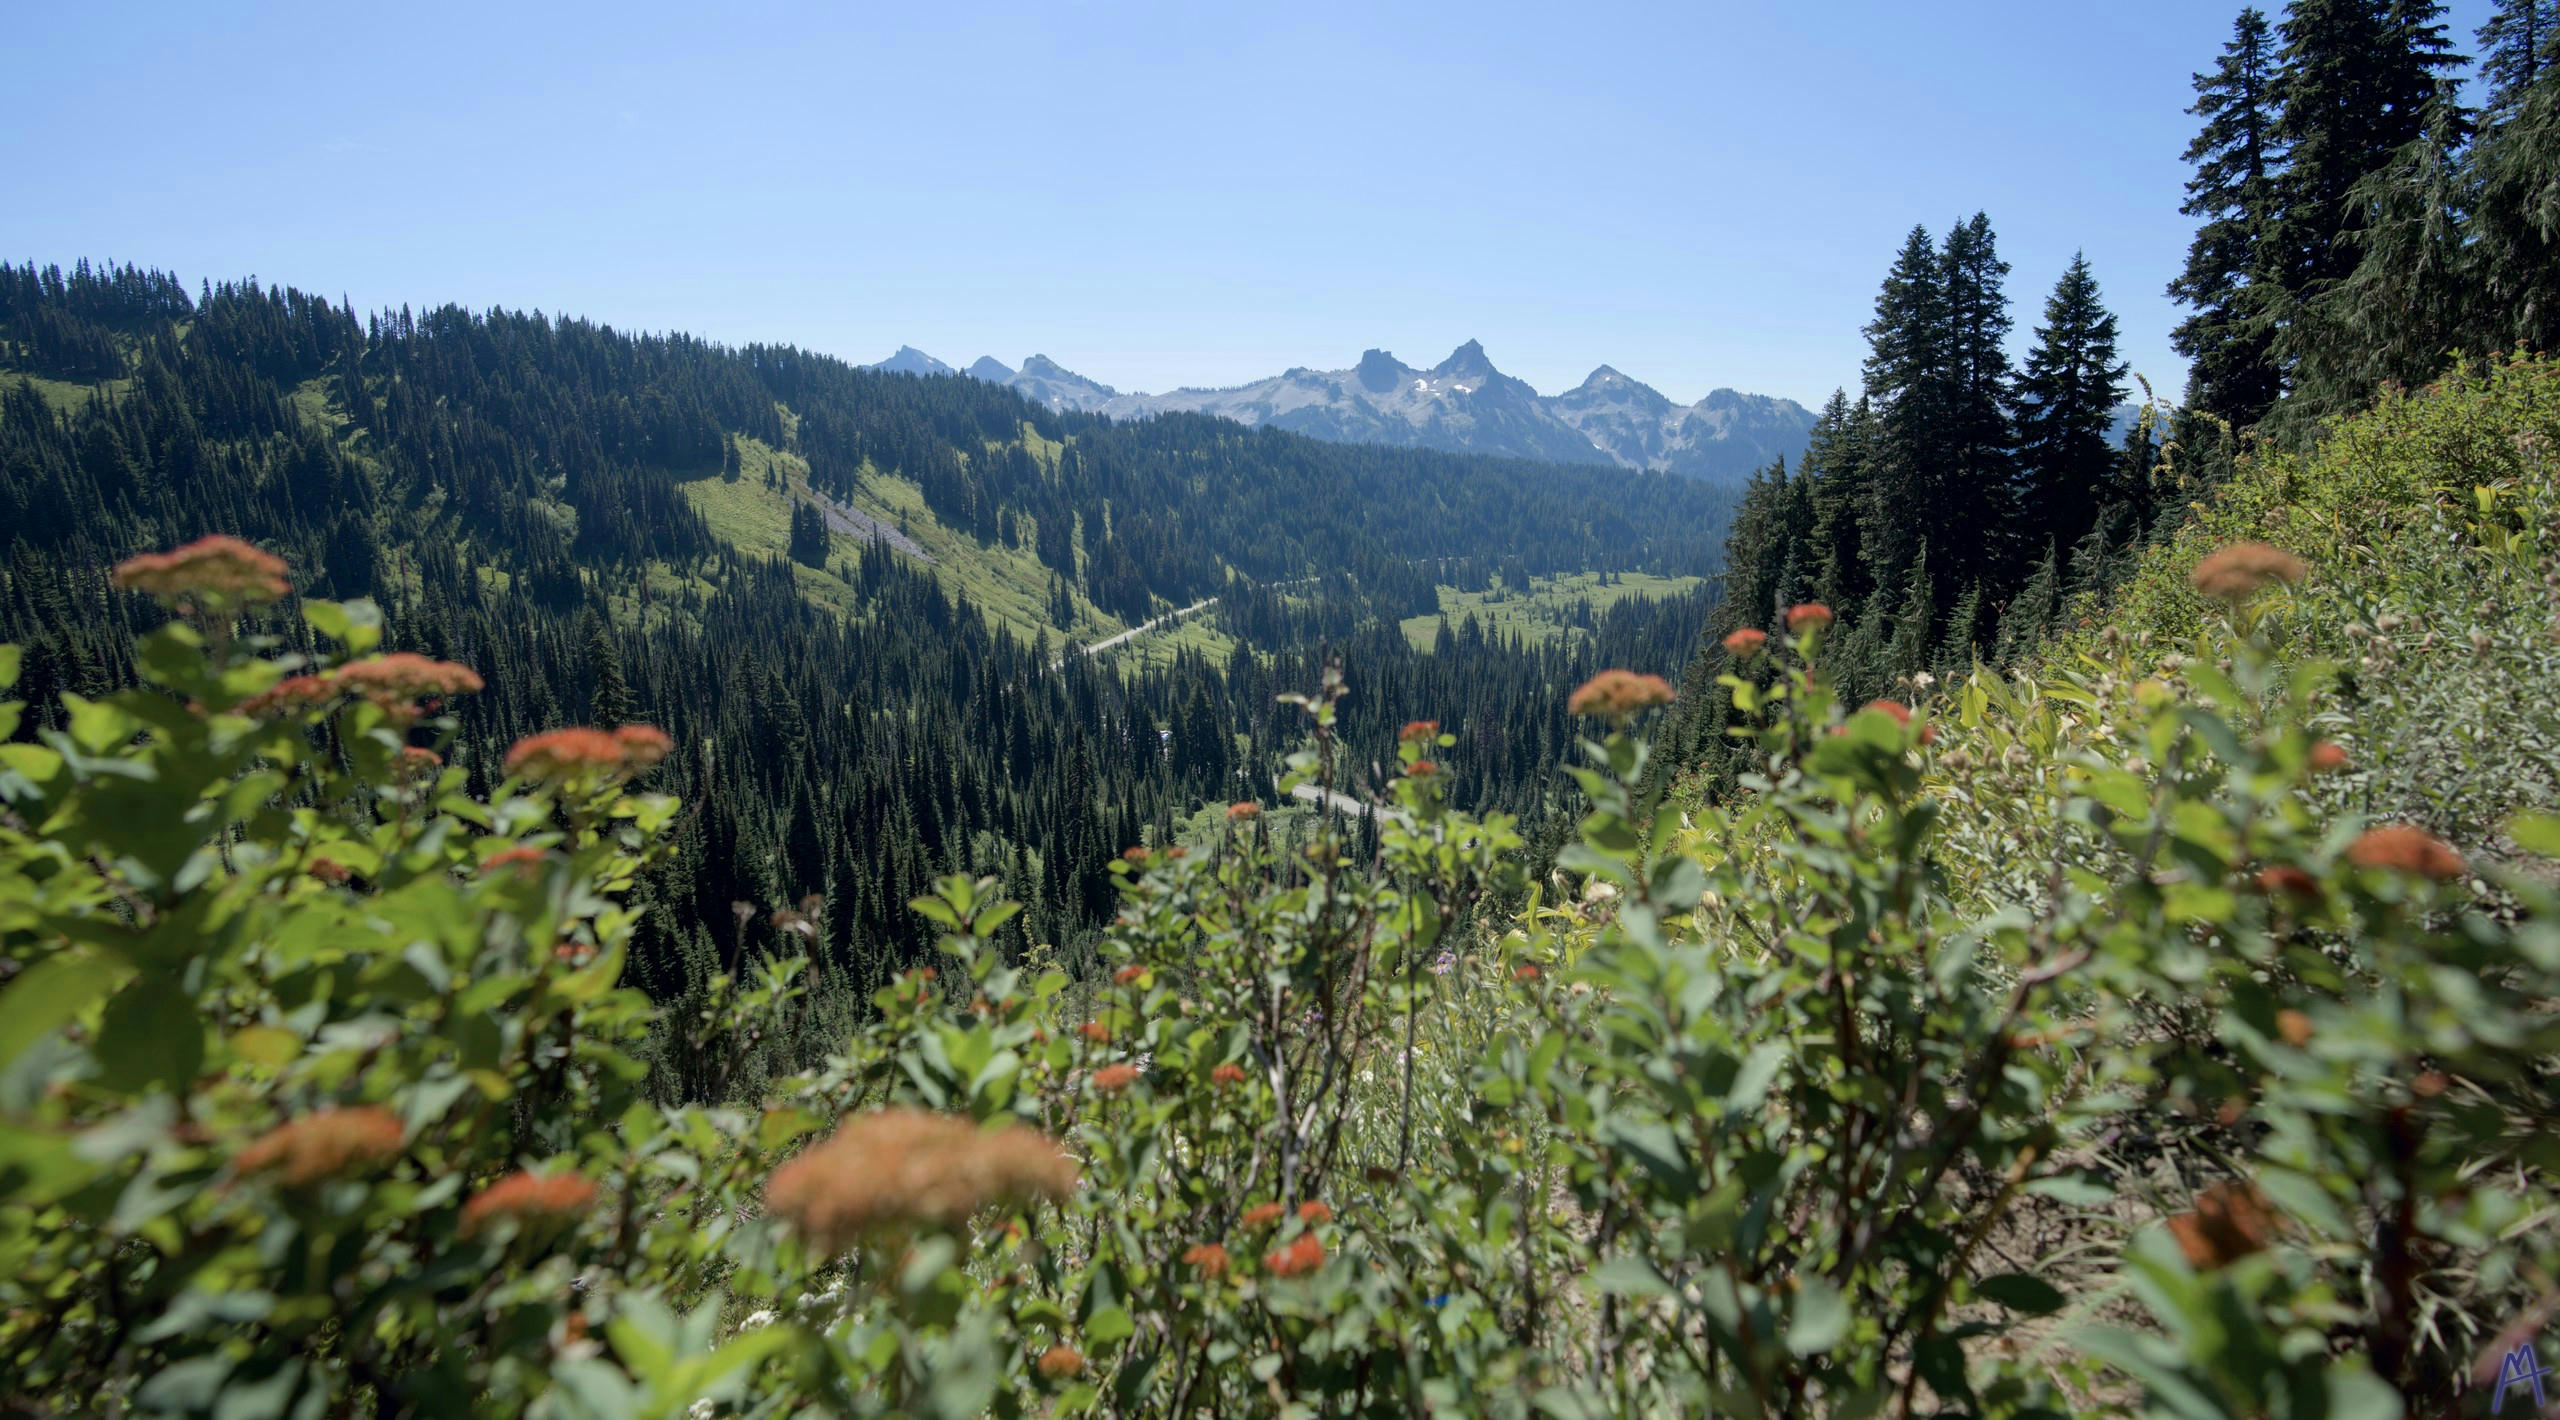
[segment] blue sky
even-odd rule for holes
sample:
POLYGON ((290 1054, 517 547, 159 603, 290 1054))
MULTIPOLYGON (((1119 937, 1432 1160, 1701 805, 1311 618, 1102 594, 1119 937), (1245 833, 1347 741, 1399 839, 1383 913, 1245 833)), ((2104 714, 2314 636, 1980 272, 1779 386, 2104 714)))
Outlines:
MULTIPOLYGON (((954 362, 1041 353, 1122 389, 1235 383, 1299 364, 1338 369, 1374 344, 1422 366, 1479 337, 1498 365, 1553 393, 1605 361, 1685 402, 1721 385, 1812 400, 1855 379, 1875 286, 1906 230, 1985 209, 1998 230, 2023 339, 2071 252, 2085 248, 2124 327, 2127 356, 2165 390, 2179 383, 2162 289, 2190 229, 2178 213, 2190 72, 2211 63, 2239 6, 2226 0, 1615 4, 868 4, 339 4, 45 5, 11 15, 0 57, 0 259, 118 257, 212 278, 253 274, 374 305, 458 303, 585 314, 617 325, 793 343, 867 362, 909 342, 954 362)), ((2488 0, 2450 7, 2465 52, 2488 0)))

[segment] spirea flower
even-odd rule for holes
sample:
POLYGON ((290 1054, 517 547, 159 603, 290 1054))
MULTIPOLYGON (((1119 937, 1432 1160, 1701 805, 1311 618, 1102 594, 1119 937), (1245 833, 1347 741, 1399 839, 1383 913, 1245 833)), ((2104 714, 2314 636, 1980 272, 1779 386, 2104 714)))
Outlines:
POLYGON ((1052 1381, 1068 1380, 1082 1373, 1086 1365, 1085 1358, 1073 1348, 1062 1344, 1050 1347, 1038 1360, 1035 1366, 1041 1376, 1052 1381))
POLYGON ((1262 806, 1256 801, 1238 801, 1230 804, 1226 812, 1227 816, 1230 820, 1243 820, 1255 818, 1262 812, 1262 806))
POLYGON ((1294 1278, 1316 1271, 1324 1264, 1326 1253, 1321 1239, 1310 1233, 1267 1254, 1263 1260, 1264 1268, 1279 1278, 1294 1278))
POLYGON ((1182 1262, 1196 1269, 1205 1277, 1214 1278, 1223 1276, 1231 1267, 1231 1257, 1223 1246, 1212 1243, 1194 1244, 1182 1254, 1182 1262))
POLYGON ((1149 860, 1152 855, 1151 850, 1143 846, 1134 846, 1123 850, 1120 856, 1125 861, 1135 864, 1143 864, 1149 860))
POLYGON ((565 780, 587 773, 620 776, 640 772, 662 761, 671 748, 671 742, 663 732, 648 726, 627 726, 611 732, 589 727, 576 727, 544 732, 519 741, 509 752, 504 763, 507 773, 535 780, 565 780))
POLYGON ((268 689, 242 701, 238 707, 239 713, 260 718, 294 712, 333 699, 337 689, 324 677, 304 674, 287 677, 268 689))
POLYGON ((395 758, 395 767, 404 774, 424 774, 441 768, 444 762, 442 756, 432 750, 416 746, 404 746, 395 758))
POLYGON ((2318 880, 2306 870, 2294 865, 2275 865, 2262 870, 2256 875, 2255 882, 2260 893, 2271 898, 2285 898, 2312 900, 2319 897, 2321 890, 2318 880))
POLYGON ((1077 1165, 1054 1142, 1036 1130, 1012 1122, 987 1130, 968 1119, 907 1108, 889 1108, 851 1117, 829 1139, 806 1150, 774 1172, 765 1188, 768 1208, 794 1225, 820 1251, 838 1253, 868 1233, 914 1225, 957 1226, 992 1204, 1066 1199, 1076 1187, 1077 1165))
POLYGON ((1728 654, 1738 660, 1750 660, 1762 651, 1768 638, 1766 632, 1759 629, 1746 627, 1735 630, 1722 638, 1721 645, 1728 654))
POLYGON ((1334 1215, 1327 1204, 1316 1200, 1310 1200, 1301 1204, 1297 1211, 1298 1219, 1311 1226, 1331 1221, 1334 1215))
POLYGON ((2169 1219, 2171 1232, 2191 1266, 2200 1271, 2217 1269, 2270 1246, 2275 1229, 2275 1218, 2262 1194, 2252 1185, 2227 1183, 2213 1186, 2197 1197, 2194 1210, 2169 1219))
POLYGON ((1539 978, 1541 974, 1540 968, 1534 964, 1522 963, 1515 967, 1512 974, 1515 980, 1524 982, 1533 981, 1539 978))
POLYGON ((1908 726, 1912 717, 1911 709, 1900 702, 1888 699, 1875 699, 1864 705, 1863 710, 1881 712, 1893 718, 1898 724, 1908 726))
POLYGON ((1800 635, 1829 626, 1834 620, 1833 610, 1824 603, 1805 603, 1793 606, 1787 611, 1785 619, 1788 630, 1792 633, 1800 635))
POLYGON ((172 607, 192 604, 218 609, 266 604, 283 598, 290 591, 285 561, 240 539, 225 535, 212 535, 163 553, 140 554, 117 565, 112 578, 118 586, 143 592, 172 607))
POLYGON ((2347 751, 2335 742, 2323 740, 2313 745, 2308 752, 2307 761, 2310 768, 2317 773, 2332 773, 2342 771, 2350 766, 2351 760, 2347 751))
POLYGON ((1125 986, 1140 982, 1147 975, 1147 968, 1141 965, 1131 964, 1118 969, 1114 974, 1114 984, 1125 986))
POLYGON ((1423 778, 1435 776, 1440 772, 1440 767, 1433 761, 1426 759, 1415 760, 1405 771, 1410 777, 1423 778))
POLYGON ((2288 1045, 2298 1048, 2309 1043, 2313 1033, 2313 1023, 2308 1014, 2298 1009, 2287 1008, 2277 1013, 2275 1020, 2278 1036, 2288 1045))
POLYGON ((1435 740, 1441 731, 1440 721, 1432 720, 1414 720, 1403 726, 1398 737, 1401 742, 1427 742, 1435 740))
POLYGON ((1247 1077, 1246 1071, 1239 1065, 1232 1063, 1223 1063, 1212 1069, 1211 1079, 1214 1084, 1221 1086, 1235 1085, 1243 1083, 1247 1077))
POLYGON ((398 652, 354 662, 338 669, 331 678, 338 689, 381 703, 401 703, 425 697, 477 692, 483 688, 482 678, 468 667, 407 652, 398 652))
POLYGON ((1243 1226, 1250 1228, 1265 1227, 1280 1220, 1287 1210, 1278 1202, 1267 1202, 1248 1209, 1243 1215, 1241 1221, 1243 1226))
POLYGON ((1622 719, 1648 708, 1669 703, 1675 695, 1664 677, 1621 669, 1604 670, 1573 692, 1568 702, 1568 710, 1576 715, 1622 719))
POLYGON ((475 1195, 462 1209, 459 1226, 464 1235, 472 1234, 509 1218, 528 1227, 572 1220, 591 1207, 599 1193, 594 1182, 572 1171, 545 1175, 520 1170, 510 1174, 475 1195))
POLYGON ((1100 1022, 1088 1021, 1079 1026, 1079 1033, 1086 1041, 1098 1044, 1107 1043, 1111 1038, 1109 1027, 1100 1022))
POLYGON ((1133 1065, 1122 1063, 1106 1066, 1095 1072, 1093 1082, 1095 1089, 1103 1093, 1117 1093, 1126 1089, 1138 1079, 1140 1073, 1133 1065))
POLYGON ((234 1156, 234 1167, 243 1174, 272 1170, 288 1186, 300 1186, 374 1167, 401 1154, 406 1131, 396 1115, 378 1106, 323 1109, 277 1125, 234 1156))
POLYGON ((672 751, 672 740, 664 731, 650 725, 625 725, 614 730, 613 735, 623 754, 626 768, 635 774, 659 765, 672 751))
POLYGON ((2306 565, 2292 554, 2260 542, 2239 542, 2221 548, 2199 560, 2191 573, 2190 582, 2201 595, 2237 605, 2272 584, 2298 582, 2308 573, 2306 565))
POLYGON ((2401 824, 2370 828, 2347 848, 2347 858, 2358 867, 2393 871, 2445 881, 2460 879, 2468 869, 2462 855, 2438 838, 2415 825, 2401 824))

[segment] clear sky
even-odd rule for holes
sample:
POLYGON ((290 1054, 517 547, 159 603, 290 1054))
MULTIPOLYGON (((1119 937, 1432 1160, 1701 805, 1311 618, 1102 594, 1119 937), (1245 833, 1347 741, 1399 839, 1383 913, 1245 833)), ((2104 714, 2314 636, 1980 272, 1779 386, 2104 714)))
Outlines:
MULTIPOLYGON (((0 31, 0 260, 130 259, 196 279, 256 275, 374 306, 452 302, 583 314, 621 326, 793 343, 867 362, 909 342, 954 363, 1038 352, 1122 389, 1236 383, 1296 365, 1343 368, 1373 345, 1425 366, 1473 336, 1501 367, 1552 393, 1606 362, 1686 402, 1719 385, 1813 400, 1855 379, 1876 284, 1908 228, 1987 210, 2000 237, 2022 342, 2071 252, 2084 247, 2124 328, 2127 357, 2166 391, 2180 382, 2162 295, 2190 231, 2178 212, 2190 73, 2211 63, 2239 6, 2232 0, 1754 3, 921 3, 209 4, 25 6, 0 31)), ((2465 53, 2489 0, 2450 7, 2465 53)))

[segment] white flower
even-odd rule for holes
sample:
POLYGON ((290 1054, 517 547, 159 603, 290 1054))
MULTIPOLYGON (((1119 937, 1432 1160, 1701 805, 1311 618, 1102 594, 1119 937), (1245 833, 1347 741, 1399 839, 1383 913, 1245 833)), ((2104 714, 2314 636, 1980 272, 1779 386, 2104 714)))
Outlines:
POLYGON ((776 1319, 776 1314, 770 1309, 759 1309, 746 1317, 741 1324, 740 1331, 750 1331, 771 1325, 776 1319))

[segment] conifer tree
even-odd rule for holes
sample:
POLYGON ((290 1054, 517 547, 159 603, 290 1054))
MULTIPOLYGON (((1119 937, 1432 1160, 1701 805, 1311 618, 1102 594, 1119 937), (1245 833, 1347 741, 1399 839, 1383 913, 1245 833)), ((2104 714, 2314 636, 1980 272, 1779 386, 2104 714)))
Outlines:
POLYGON ((633 712, 632 696, 613 645, 610 629, 591 606, 583 617, 584 653, 590 688, 590 715, 593 723, 608 728, 620 727, 631 719, 633 712))
POLYGON ((2490 117, 2471 153, 2473 214, 2470 226, 2474 338, 2482 348, 2560 350, 2560 24, 2553 23, 2560 0, 2515 1, 2501 7, 2499 19, 2510 22, 2499 33, 2496 19, 2481 32, 2491 90, 2490 117), (2535 25, 2540 25, 2541 60, 2528 70, 2521 60, 2535 25))
POLYGON ((1859 532, 1871 494, 1865 451, 1866 403, 1851 407, 1844 392, 1836 390, 1815 423, 1802 466, 1812 475, 1814 598, 1829 605, 1842 617, 1855 618, 1871 586, 1859 532))
POLYGON ((2272 348, 2275 312, 2266 305, 2280 267, 2275 241, 2282 156, 2276 136, 2278 76, 2270 26, 2262 10, 2243 9, 2214 71, 2192 76, 2198 99, 2188 111, 2204 123, 2183 157, 2193 168, 2180 211, 2203 221, 2191 243, 2185 267, 2167 288, 2172 299, 2195 310, 2171 333, 2172 346, 2190 361, 2188 402, 2240 427, 2255 423, 2282 393, 2272 348))
POLYGON ((2359 254, 2339 237, 2358 231, 2361 221, 2349 198, 2356 184, 2424 135, 2439 81, 2465 62, 2449 45, 2438 0, 2294 0, 2280 28, 2283 45, 2277 137, 2287 148, 2280 190, 2282 284, 2293 301, 2312 300, 2352 274, 2359 254))
POLYGON ((1867 465, 1870 490, 1859 534, 1873 587, 1899 586, 1925 535, 1935 487, 1941 483, 1949 452, 1941 442, 1949 393, 1945 376, 1949 358, 1945 272, 1927 228, 1915 225, 1881 286, 1872 322, 1864 329, 1871 348, 1865 364, 1865 395, 1873 413, 1867 465))
POLYGON ((2480 50, 2479 77, 2487 92, 2482 114, 2487 121, 2496 122, 2513 117, 2537 82, 2560 61, 2560 0, 2498 0, 2493 16, 2478 29, 2476 37, 2480 50))
POLYGON ((2012 390, 2006 340, 2013 323, 2002 282, 2010 267, 1999 259, 1988 217, 1979 212, 1950 230, 1943 248, 1948 338, 1948 393, 1941 436, 1954 463, 1946 483, 1930 501, 1927 535, 1941 553, 1935 579, 1950 589, 2003 575, 2017 518, 2015 432, 2009 413, 2012 390))
POLYGON ((2127 364, 2118 358, 2116 318, 2104 308, 2084 254, 2076 254, 2046 304, 2044 320, 2018 380, 2016 393, 2019 457, 2026 505, 2022 523, 2028 537, 2045 537, 2065 547, 2076 543, 2092 524, 2107 496, 2116 453, 2107 442, 2116 407, 2123 402, 2127 364))

